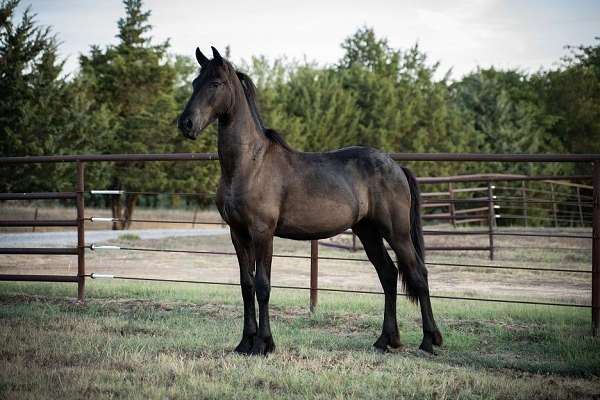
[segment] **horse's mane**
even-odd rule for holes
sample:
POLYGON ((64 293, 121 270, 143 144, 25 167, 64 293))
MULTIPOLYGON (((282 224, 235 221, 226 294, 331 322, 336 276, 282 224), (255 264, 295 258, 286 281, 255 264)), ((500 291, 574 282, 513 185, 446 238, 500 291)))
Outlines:
POLYGON ((252 116, 260 130, 261 130, 270 141, 278 144, 288 151, 294 151, 287 143, 280 133, 273 129, 265 127, 256 103, 256 87, 249 76, 241 72, 236 71, 236 74, 242 85, 246 99, 251 111, 252 116))

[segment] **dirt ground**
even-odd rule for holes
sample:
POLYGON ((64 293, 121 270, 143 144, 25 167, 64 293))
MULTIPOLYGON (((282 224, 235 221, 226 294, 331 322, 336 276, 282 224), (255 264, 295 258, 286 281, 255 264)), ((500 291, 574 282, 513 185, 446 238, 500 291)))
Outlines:
MULTIPOLYGON (((429 281, 432 294, 448 294, 484 297, 589 304, 591 295, 591 273, 576 273, 468 268, 429 264, 429 281)), ((143 277, 237 283, 239 278, 236 256, 115 250, 87 251, 86 255, 86 273, 107 273, 120 276, 143 277)), ((495 240, 496 256, 492 263, 487 252, 468 251, 432 251, 427 254, 427 262, 501 265, 514 267, 575 269, 589 271, 591 267, 591 241, 586 239, 496 236, 495 240)), ((381 291, 374 268, 367 262, 331 260, 319 260, 319 286, 323 288, 343 288, 381 291)), ((39 274, 77 274, 77 261, 75 256, 46 256, 0 255, 0 273, 39 274)), ((229 237, 225 236, 174 238, 155 240, 115 240, 110 243, 134 248, 168 249, 203 251, 234 252, 229 237)), ((308 259, 283 258, 275 257, 273 261, 272 285, 309 286, 310 263, 308 259)), ((471 245, 488 245, 488 236, 426 236, 426 246, 471 245)), ((309 256, 310 252, 309 242, 275 239, 274 254, 309 256)), ((173 219, 190 220, 193 212, 175 211, 138 210, 137 219, 173 219)), ((362 249, 355 252, 320 245, 320 256, 367 259, 362 249)), ((133 229, 162 227, 190 228, 191 224, 133 224, 133 229)), ((204 211, 197 215, 197 221, 220 221, 216 212, 204 211)), ((324 242, 351 244, 351 236, 339 236, 324 242)), ((13 219, 23 214, 23 210, 2 208, 0 214, 9 213, 13 219)), ((589 235, 589 230, 566 228, 561 233, 589 235)), ((45 219, 64 217, 64 210, 46 213, 45 219)), ((533 232, 556 232, 556 230, 528 228, 533 232)), ((426 229, 451 229, 447 227, 435 226, 426 229)), ((95 215, 95 210, 88 210, 88 216, 95 215)), ((103 230, 110 227, 103 223, 103 230)), ((199 230, 204 225, 195 225, 199 230)), ((96 216, 105 215, 98 211, 96 216)), ((93 224, 92 229, 100 224, 93 224)))

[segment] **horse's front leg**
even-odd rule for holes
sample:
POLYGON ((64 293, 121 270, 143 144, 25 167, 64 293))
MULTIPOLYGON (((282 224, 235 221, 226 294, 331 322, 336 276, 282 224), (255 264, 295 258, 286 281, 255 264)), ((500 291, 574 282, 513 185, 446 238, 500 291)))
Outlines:
POLYGON ((268 235, 253 235, 253 242, 256 259, 256 267, 255 286, 256 294, 259 310, 259 324, 258 333, 256 336, 250 353, 265 355, 273 351, 275 347, 270 328, 268 306, 270 295, 270 287, 271 267, 273 243, 273 237, 271 233, 268 235))
POLYGON ((254 248, 248 234, 231 229, 231 238, 237 254, 240 272, 240 282, 244 307, 244 321, 242 338, 235 350, 237 353, 249 354, 254 342, 257 332, 257 327, 255 307, 255 280, 254 276, 255 264, 254 248))

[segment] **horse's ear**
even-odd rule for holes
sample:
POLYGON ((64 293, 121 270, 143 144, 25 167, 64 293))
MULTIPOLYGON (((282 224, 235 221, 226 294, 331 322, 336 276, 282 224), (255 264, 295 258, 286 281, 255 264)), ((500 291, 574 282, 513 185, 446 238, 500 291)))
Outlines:
POLYGON ((197 61, 202 68, 203 68, 208 64, 209 60, 200 50, 197 46, 195 54, 197 61))
POLYGON ((219 64, 223 64, 223 59, 220 54, 215 47, 211 46, 211 47, 213 54, 213 59, 219 64))

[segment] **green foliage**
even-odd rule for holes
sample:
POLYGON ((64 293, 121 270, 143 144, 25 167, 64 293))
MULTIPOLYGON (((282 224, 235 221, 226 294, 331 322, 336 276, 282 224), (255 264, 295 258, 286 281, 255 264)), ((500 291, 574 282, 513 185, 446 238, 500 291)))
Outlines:
POLYGON ((330 70, 321 70, 304 66, 295 70, 291 75, 288 82, 280 88, 276 101, 280 105, 276 110, 284 114, 278 118, 282 123, 282 130, 288 134, 292 145, 307 151, 318 151, 329 150, 352 144, 351 136, 357 128, 360 113, 357 109, 354 95, 345 90, 341 77, 330 70))
POLYGON ((347 38, 342 42, 341 46, 345 53, 339 63, 340 68, 345 69, 349 69, 355 66, 366 69, 379 75, 395 78, 398 73, 398 68, 401 52, 390 47, 386 39, 382 38, 377 38, 374 29, 364 26, 356 31, 353 35, 347 38))
MULTIPOLYGON (((124 0, 126 15, 118 21, 120 43, 115 46, 109 46, 102 51, 98 46, 93 46, 89 55, 80 56, 81 71, 79 79, 86 83, 85 88, 98 109, 107 108, 115 117, 115 127, 112 137, 97 144, 97 150, 104 153, 160 153, 172 151, 171 139, 174 134, 174 122, 177 112, 174 94, 175 76, 175 68, 167 61, 166 52, 169 43, 154 45, 145 34, 152 28, 148 23, 149 11, 143 12, 140 0, 124 0)), ((159 163, 117 163, 111 170, 111 187, 130 190, 158 190, 163 188, 167 179, 166 171, 159 163)))
MULTIPOLYGON (((20 21, 16 21, 15 13, 20 1, 12 0, 0 2, 0 154, 5 155, 18 156, 44 154, 61 154, 64 150, 64 141, 62 135, 70 118, 68 107, 71 100, 67 84, 59 78, 63 64, 57 58, 57 41, 49 29, 37 26, 34 20, 35 16, 28 7, 24 12, 20 21)), ((62 179, 66 169, 61 165, 31 165, 25 166, 3 168, 0 181, 0 191, 20 191, 32 187, 41 190, 50 190, 65 183, 62 179)))
POLYGON ((140 236, 136 234, 126 233, 128 234, 123 234, 118 237, 118 240, 123 241, 135 241, 140 240, 140 236))
MULTIPOLYGON (((461 81, 451 85, 456 105, 463 110, 473 128, 472 139, 476 145, 476 152, 503 154, 508 153, 544 153, 560 151, 561 147, 548 134, 548 130, 556 120, 545 113, 527 75, 515 70, 500 71, 491 69, 480 69, 466 76, 461 81)), ((548 166, 518 163, 508 167, 507 173, 552 173, 548 166)))
MULTIPOLYGON (((540 98, 545 114, 554 118, 554 122, 547 132, 549 136, 558 141, 565 152, 578 153, 600 153, 600 38, 596 38, 596 45, 586 46, 570 47, 571 54, 563 59, 563 63, 558 69, 540 72, 532 78, 536 85, 537 93, 540 98)), ((589 173, 588 166, 579 165, 580 173, 589 173)))

